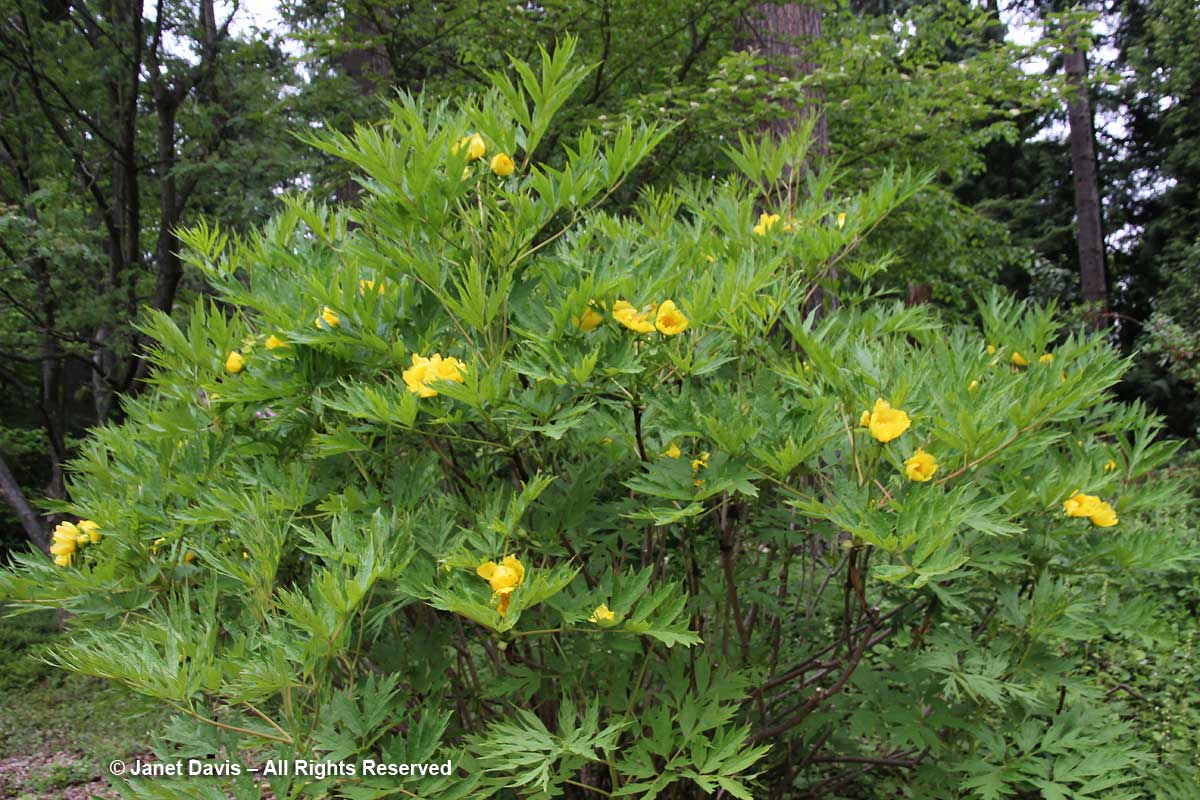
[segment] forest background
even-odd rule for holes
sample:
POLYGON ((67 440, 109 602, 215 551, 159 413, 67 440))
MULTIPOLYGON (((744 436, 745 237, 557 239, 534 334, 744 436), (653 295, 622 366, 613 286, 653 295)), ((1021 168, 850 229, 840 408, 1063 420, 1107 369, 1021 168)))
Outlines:
MULTIPOLYGON (((183 263, 178 231, 203 219, 231 233, 248 231, 279 210, 281 194, 303 189, 323 199, 353 202, 359 191, 344 163, 308 145, 296 132, 341 130, 385 117, 384 104, 398 89, 450 100, 483 89, 511 55, 530 61, 567 31, 578 37, 579 59, 598 66, 565 104, 553 135, 567 142, 584 127, 615 133, 627 117, 652 117, 675 126, 669 136, 607 202, 617 210, 648 190, 690 181, 715 181, 734 170, 725 150, 737 133, 771 135, 811 123, 814 161, 833 165, 848 189, 873 185, 888 169, 909 167, 931 179, 865 241, 865 256, 889 260, 876 284, 912 304, 931 303, 964 322, 975 322, 976 300, 995 285, 1032 304, 1060 303, 1082 326, 1103 332, 1133 364, 1115 391, 1124 400, 1140 399, 1164 416, 1170 437, 1193 439, 1200 374, 1200 201, 1200 50, 1200 9, 1190 0, 917 2, 746 3, 705 0, 565 0, 545 3, 304 0, 261 9, 204 0, 121 2, 0 0, 0 402, 0 552, 49 547, 48 533, 60 519, 46 502, 68 500, 65 470, 92 426, 122 419, 122 400, 146 390, 145 338, 137 324, 151 308, 184 321, 207 284, 183 263)), ((1195 615, 1195 592, 1177 588, 1181 619, 1195 615)))
POLYGON ((303 129, 341 129, 380 117, 383 101, 399 89, 452 98, 481 88, 508 53, 525 59, 566 30, 579 36, 581 57, 601 65, 563 111, 559 137, 589 125, 612 129, 627 115, 652 115, 677 125, 668 141, 611 202, 618 207, 647 187, 669 185, 680 175, 713 180, 732 169, 722 152, 732 132, 787 128, 818 104, 817 149, 853 182, 865 186, 892 165, 932 172, 933 180, 870 238, 869 248, 894 255, 883 287, 969 317, 975 296, 993 284, 1033 301, 1083 307, 1136 364, 1118 390, 1125 399, 1142 398, 1166 416, 1173 436, 1193 436, 1200 361, 1195 280, 1200 245, 1196 176, 1200 168, 1200 60, 1195 51, 1200 15, 1188 0, 1078 4, 1051 2, 841 2, 822 5, 766 4, 711 2, 552 2, 533 10, 511 3, 288 2, 259 10, 210 2, 104 3, 3 1, 0 37, 0 328, 0 547, 48 546, 40 499, 64 499, 63 468, 90 427, 121 417, 120 396, 141 391, 147 371, 135 322, 146 307, 180 314, 204 288, 182 264, 176 230, 203 218, 229 232, 247 231, 277 209, 279 194, 304 187, 330 199, 354 195, 346 168, 296 138, 303 129))

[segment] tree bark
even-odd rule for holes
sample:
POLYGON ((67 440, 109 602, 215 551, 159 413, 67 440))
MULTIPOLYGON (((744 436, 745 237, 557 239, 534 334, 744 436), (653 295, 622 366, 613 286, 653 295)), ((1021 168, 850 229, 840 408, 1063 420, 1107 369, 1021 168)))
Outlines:
POLYGON ((28 538, 45 553, 49 554, 49 539, 41 517, 33 510, 19 484, 10 470, 5 460, 0 455, 0 495, 13 510, 21 524, 28 538))
POLYGON ((1092 108, 1087 83, 1087 62, 1086 51, 1077 45, 1066 54, 1064 67, 1068 84, 1071 88, 1068 101, 1069 133, 1077 225, 1077 242, 1082 298, 1092 311, 1089 324, 1092 329, 1102 327, 1107 319, 1108 293, 1102 222, 1102 211, 1098 181, 1092 108))
MULTIPOLYGON (((811 75, 817 68, 805 43, 819 40, 822 35, 822 12, 819 7, 800 3, 763 3, 753 7, 743 26, 743 37, 738 43, 739 49, 757 49, 768 61, 768 70, 772 75, 781 76, 811 75)), ((768 122, 767 129, 778 137, 784 135, 811 116, 816 115, 813 132, 813 153, 824 156, 828 150, 828 133, 825 117, 821 109, 824 99, 822 92, 809 91, 804 106, 792 105, 795 115, 768 122)))

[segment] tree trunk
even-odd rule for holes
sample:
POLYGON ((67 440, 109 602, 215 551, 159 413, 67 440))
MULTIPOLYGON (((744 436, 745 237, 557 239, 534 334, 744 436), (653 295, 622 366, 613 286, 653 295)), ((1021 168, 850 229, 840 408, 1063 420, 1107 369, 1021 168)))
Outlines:
POLYGON ((1087 64, 1086 51, 1076 46, 1066 54, 1064 66, 1068 84, 1071 88, 1068 101, 1071 158, 1077 223, 1077 241, 1082 297, 1092 312, 1089 325, 1093 328, 1103 327, 1107 318, 1108 296, 1100 196, 1098 183, 1092 110, 1087 83, 1087 64))
MULTIPOLYGON (((822 35, 822 10, 818 7, 800 3, 763 3, 752 7, 742 27, 743 35, 738 43, 739 49, 755 49, 767 58, 769 73, 779 76, 811 75, 817 67, 804 43, 819 40, 822 35)), ((769 122, 766 128, 777 136, 784 135, 815 113, 816 117, 813 132, 813 153, 824 156, 828 150, 828 135, 826 121, 821 108, 824 98, 822 93, 810 90, 804 107, 794 107, 795 115, 769 122)))
POLYGON ((29 539, 44 552, 49 554, 49 540, 42 519, 31 507, 20 486, 2 456, 0 456, 0 495, 15 513, 29 539))
MULTIPOLYGON (((742 38, 737 42, 738 49, 759 51, 766 59, 769 76, 813 75, 817 66, 807 45, 820 39, 822 35, 822 11, 820 7, 803 3, 761 3, 751 8, 742 26, 742 38)), ((782 138, 814 115, 811 143, 804 165, 807 170, 812 158, 828 155, 829 143, 827 125, 822 108, 824 101, 823 93, 811 89, 806 92, 806 102, 801 106, 788 103, 789 114, 767 122, 765 129, 777 138, 782 138)), ((837 309, 837 297, 819 285, 813 287, 805 306, 805 313, 822 314, 827 303, 830 309, 837 309)), ((786 181, 791 182, 792 176, 790 170, 784 173, 786 181)), ((828 277, 836 280, 836 271, 831 271, 828 277)))

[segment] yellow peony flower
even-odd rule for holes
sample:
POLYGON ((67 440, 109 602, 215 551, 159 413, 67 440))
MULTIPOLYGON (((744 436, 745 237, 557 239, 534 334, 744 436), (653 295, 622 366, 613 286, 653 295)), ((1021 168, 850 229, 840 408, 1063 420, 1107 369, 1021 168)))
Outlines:
POLYGON ((74 524, 69 522, 62 522, 57 525, 52 535, 52 543, 50 547, 50 553, 54 556, 55 563, 62 567, 69 566, 79 546, 88 540, 88 534, 80 532, 79 528, 74 524))
POLYGON ((608 608, 607 604, 601 603, 594 611, 587 621, 601 625, 611 623, 615 621, 615 614, 608 608))
POLYGON ((861 415, 859 421, 859 427, 869 427, 871 420, 871 412, 864 410, 861 415))
POLYGON ((225 368, 229 373, 234 374, 238 373, 244 368, 245 360, 243 356, 240 352, 235 350, 230 352, 227 357, 224 364, 225 368))
POLYGON ((510 596, 515 589, 522 584, 525 574, 525 568, 516 556, 507 555, 499 565, 493 561, 486 562, 478 567, 476 571, 480 577, 488 581, 495 596, 500 596, 498 611, 503 615, 507 612, 510 596))
POLYGON ((928 482, 938 470, 938 465, 934 457, 919 447, 912 456, 904 462, 906 476, 911 480, 917 482, 928 482))
POLYGON ((79 528, 73 523, 63 521, 55 527, 52 536, 53 543, 69 543, 73 545, 77 540, 79 536, 79 528))
POLYGON ((898 409, 894 409, 886 400, 879 398, 876 402, 873 410, 870 414, 868 425, 870 434, 881 443, 886 443, 902 435, 910 426, 912 422, 905 411, 898 409))
POLYGON ((1098 497, 1077 492, 1063 502, 1064 511, 1068 517, 1090 517, 1095 511, 1101 501, 1098 497))
POLYGON ((289 347, 286 341, 280 338, 279 336, 272 334, 265 341, 265 345, 268 350, 274 350, 283 348, 285 349, 289 347))
POLYGON ((506 177, 512 174, 515 169, 515 165, 511 157, 504 153, 498 153, 491 159, 490 166, 493 173, 500 177, 506 177))
POLYGON ((1010 358, 1012 364, 1019 367, 1025 367, 1029 366, 1029 361, 1018 351, 1013 351, 1010 358))
POLYGON ((69 557, 75 553, 78 547, 77 542, 73 541, 70 542, 62 541, 53 543, 50 548, 50 552, 56 556, 65 556, 69 557))
POLYGON ((386 289, 385 283, 382 281, 377 281, 370 279, 360 279, 359 284, 359 292, 362 296, 371 291, 376 291, 377 295, 384 296, 386 289))
POLYGON ((338 327, 340 324, 340 319, 333 309, 324 305, 322 312, 313 322, 316 327, 320 328, 322 321, 329 327, 338 327))
POLYGON ((991 355, 995 354, 997 350, 996 346, 992 344, 988 344, 986 348, 986 352, 991 355))
POLYGON ((663 335, 670 336, 676 335, 686 330, 689 324, 686 316, 678 309, 673 301, 668 299, 658 309, 655 322, 655 326, 663 335))
POLYGON ((1101 501, 1097 505, 1090 517, 1092 524, 1103 528, 1112 527, 1118 524, 1119 520, 1115 511, 1109 503, 1101 501))
POLYGON ((457 154, 461 149, 465 147, 468 160, 475 161, 484 156, 486 152, 486 145, 483 138, 477 133, 461 138, 451 149, 453 154, 457 154))
POLYGON ((443 380, 463 383, 467 365, 453 357, 443 358, 439 353, 427 358, 414 353, 412 357, 412 367, 403 371, 402 376, 410 392, 416 393, 423 398, 436 396, 438 392, 430 386, 434 381, 443 380))
POLYGON ((1109 503, 1100 500, 1097 496, 1087 495, 1078 491, 1063 503, 1064 509, 1068 517, 1087 517, 1096 527, 1111 527, 1116 525, 1119 521, 1115 511, 1109 503))
POLYGON ((439 379, 449 381, 462 383, 464 380, 464 374, 467 369, 467 365, 453 357, 446 357, 444 360, 440 355, 436 354, 431 357, 431 362, 434 372, 439 379))
POLYGON ((577 327, 584 332, 590 332, 599 326, 603 321, 603 316, 593 308, 594 301, 590 301, 588 306, 581 317, 577 316, 572 316, 572 323, 577 327))
POLYGON ((753 231, 756 235, 763 236, 779 221, 781 215, 775 214, 769 214, 765 212, 760 215, 758 224, 754 226, 753 231))
POLYGON ((649 320, 657 309, 655 305, 651 305, 649 310, 640 312, 631 304, 624 300, 619 300, 613 305, 612 316, 625 327, 638 333, 649 333, 655 331, 655 323, 649 320))
POLYGON ((86 519, 80 521, 76 527, 81 531, 86 533, 91 543, 95 543, 100 541, 101 537, 98 524, 91 520, 86 519))
POLYGON ((672 442, 670 446, 661 455, 668 458, 677 459, 681 457, 681 451, 676 443, 672 442))
POLYGON ((1105 472, 1113 471, 1117 468, 1117 464, 1114 460, 1110 460, 1105 463, 1103 468, 1105 472))
POLYGON ((1044 364, 1049 364, 1053 363, 1055 358, 1053 353, 1045 353, 1039 357, 1038 362, 1044 364))
POLYGON ((437 396, 437 392, 427 385, 430 378, 430 360, 414 353, 412 357, 412 366, 402 372, 402 376, 410 392, 416 393, 423 398, 437 396))

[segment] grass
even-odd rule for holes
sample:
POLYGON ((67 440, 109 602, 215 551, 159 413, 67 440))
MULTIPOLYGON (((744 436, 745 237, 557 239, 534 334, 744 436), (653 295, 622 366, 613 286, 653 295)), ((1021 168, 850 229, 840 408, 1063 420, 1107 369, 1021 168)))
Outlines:
POLYGON ((131 694, 104 681, 62 672, 38 660, 38 656, 62 637, 54 611, 0 619, 0 736, 0 759, 18 759, 29 769, 17 779, 18 785, 4 785, 16 773, 16 766, 5 770, 10 778, 0 777, 0 797, 7 791, 22 790, 21 798, 62 797, 64 788, 103 779, 108 762, 148 751, 150 740, 149 731, 159 725, 162 715, 131 694))

